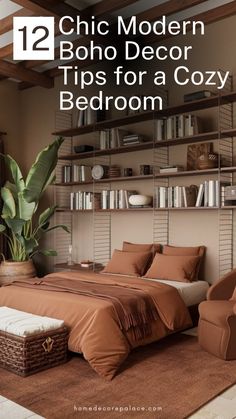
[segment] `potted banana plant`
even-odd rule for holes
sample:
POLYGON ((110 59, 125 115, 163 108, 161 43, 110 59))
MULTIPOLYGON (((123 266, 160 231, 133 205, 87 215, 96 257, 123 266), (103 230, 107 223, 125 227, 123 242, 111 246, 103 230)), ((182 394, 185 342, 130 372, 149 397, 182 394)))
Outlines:
POLYGON ((2 254, 3 260, 0 266, 0 284, 7 283, 15 279, 29 278, 37 275, 34 266, 32 258, 37 252, 47 256, 55 256, 57 251, 50 249, 40 249, 39 245, 41 237, 50 231, 57 228, 61 228, 68 232, 68 228, 64 225, 56 225, 50 226, 51 219, 56 210, 56 206, 52 206, 39 213, 38 207, 41 199, 47 187, 55 181, 55 176, 54 172, 58 159, 58 151, 64 139, 60 137, 39 153, 25 180, 20 169, 15 160, 10 155, 3 155, 6 165, 11 175, 11 181, 7 181, 1 189, 2 208, 0 228, 0 232, 6 236, 10 256, 10 260, 6 260, 5 256, 2 254))

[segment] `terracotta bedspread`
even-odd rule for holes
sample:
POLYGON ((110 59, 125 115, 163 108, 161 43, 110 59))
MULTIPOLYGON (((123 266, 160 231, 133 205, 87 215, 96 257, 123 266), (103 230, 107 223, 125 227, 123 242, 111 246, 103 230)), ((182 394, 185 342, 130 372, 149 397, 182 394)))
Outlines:
POLYGON ((64 320, 66 324, 70 329, 69 344, 69 350, 76 352, 80 352, 98 374, 107 379, 112 379, 119 367, 126 358, 132 348, 158 340, 172 332, 182 329, 191 325, 191 319, 187 309, 177 290, 169 285, 148 281, 138 278, 100 274, 89 272, 63 272, 45 276, 44 281, 59 283, 68 280, 72 284, 80 280, 84 282, 106 284, 106 286, 117 286, 129 289, 136 289, 143 292, 152 298, 159 317, 150 322, 151 334, 143 339, 139 340, 135 339, 131 330, 126 331, 121 328, 117 314, 111 301, 86 295, 79 295, 71 291, 43 289, 37 289, 37 285, 29 288, 21 287, 16 284, 0 288, 0 306, 7 306, 31 313, 48 316, 64 320))

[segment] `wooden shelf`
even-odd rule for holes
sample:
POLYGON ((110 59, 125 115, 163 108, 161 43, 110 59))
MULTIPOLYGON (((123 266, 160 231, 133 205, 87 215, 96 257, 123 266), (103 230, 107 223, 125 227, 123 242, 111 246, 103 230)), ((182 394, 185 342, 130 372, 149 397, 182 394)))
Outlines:
MULTIPOLYGON (((60 212, 80 213, 107 212, 117 212, 115 213, 123 212, 144 211, 175 211, 198 210, 196 211, 202 210, 206 211, 207 210, 218 210, 221 208, 217 207, 191 207, 171 208, 158 208, 148 207, 142 208, 138 207, 140 208, 136 208, 116 209, 111 209, 101 210, 103 209, 92 211, 94 210, 71 210, 68 208, 59 208, 55 211, 60 212)), ((222 207, 223 210, 227 207, 222 207)))
POLYGON ((70 129, 53 132, 53 135, 61 136, 66 137, 71 137, 85 134, 106 129, 118 127, 142 122, 158 118, 161 118, 184 113, 188 113, 199 110, 203 110, 209 108, 215 107, 227 103, 231 103, 236 101, 236 92, 229 93, 195 101, 189 102, 179 105, 166 108, 160 111, 149 111, 127 116, 123 116, 119 118, 107 120, 84 126, 80 127, 75 127, 70 129))
POLYGON ((231 173, 236 172, 236 165, 231 167, 215 168, 211 169, 201 170, 182 171, 169 173, 161 173, 154 175, 156 176, 150 175, 142 175, 125 177, 107 178, 103 178, 99 180, 80 182, 56 183, 55 186, 63 187, 70 186, 74 186, 91 185, 94 183, 113 183, 130 181, 147 180, 153 180, 159 178, 171 178, 180 177, 193 176, 212 175, 222 173, 227 173, 227 172, 231 173))
POLYGON ((78 153, 74 153, 67 155, 63 155, 59 156, 59 160, 77 160, 90 158, 107 155, 118 154, 136 151, 150 149, 154 147, 154 145, 153 141, 147 141, 140 144, 133 145, 110 149, 102 150, 95 150, 91 152, 78 153))

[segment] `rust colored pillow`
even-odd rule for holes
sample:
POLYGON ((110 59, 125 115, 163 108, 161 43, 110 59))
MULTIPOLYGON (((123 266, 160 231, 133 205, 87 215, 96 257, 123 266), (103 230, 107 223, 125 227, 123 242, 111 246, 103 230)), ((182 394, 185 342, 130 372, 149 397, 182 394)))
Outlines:
POLYGON ((145 251, 156 253, 160 253, 161 249, 161 245, 159 244, 140 244, 132 243, 124 241, 123 244, 122 250, 124 251, 131 252, 147 252, 145 251))
POLYGON ((199 256, 199 261, 195 271, 195 276, 192 280, 198 280, 199 273, 204 256, 205 252, 205 246, 187 247, 183 247, 171 246, 165 245, 162 252, 164 255, 181 256, 199 256))
POLYGON ((201 255, 199 254, 201 247, 202 246, 192 247, 181 247, 165 245, 164 244, 162 253, 165 255, 188 256, 197 256, 201 255))
POLYGON ((121 274, 131 276, 142 276, 146 270, 147 265, 149 262, 152 255, 151 252, 126 252, 118 250, 114 250, 112 258, 102 272, 102 273, 121 274))
POLYGON ((170 255, 156 254, 152 264, 148 271, 144 277, 148 278, 168 280, 172 280, 182 282, 192 282, 194 279, 197 266, 199 262, 199 256, 174 256, 170 255))

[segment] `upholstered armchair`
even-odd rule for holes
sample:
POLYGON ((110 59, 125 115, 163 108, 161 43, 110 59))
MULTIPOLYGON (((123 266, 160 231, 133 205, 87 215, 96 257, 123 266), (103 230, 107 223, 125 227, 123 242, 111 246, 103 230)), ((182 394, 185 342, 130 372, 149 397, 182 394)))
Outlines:
POLYGON ((221 279, 210 287, 207 296, 207 301, 202 302, 199 307, 199 312, 200 316, 199 320, 198 335, 199 343, 203 349, 222 359, 227 360, 236 359, 236 269, 227 274, 221 279))

